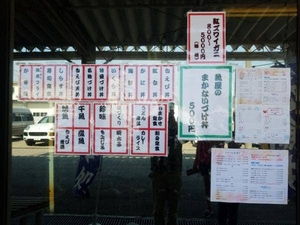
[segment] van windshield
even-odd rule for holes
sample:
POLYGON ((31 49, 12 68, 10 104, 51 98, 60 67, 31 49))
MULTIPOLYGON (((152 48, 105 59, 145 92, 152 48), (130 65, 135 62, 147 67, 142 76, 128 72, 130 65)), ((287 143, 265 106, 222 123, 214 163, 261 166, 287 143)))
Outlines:
POLYGON ((55 120, 54 116, 46 116, 42 118, 38 123, 38 124, 45 123, 54 123, 55 121, 55 120))

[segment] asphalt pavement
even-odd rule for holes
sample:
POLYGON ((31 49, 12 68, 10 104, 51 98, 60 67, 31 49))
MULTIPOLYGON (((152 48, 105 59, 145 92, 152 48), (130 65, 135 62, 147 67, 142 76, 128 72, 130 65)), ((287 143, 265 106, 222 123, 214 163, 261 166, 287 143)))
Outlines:
MULTIPOLYGON (((75 197, 72 193, 72 189, 79 160, 79 156, 60 156, 54 155, 54 190, 55 204, 53 213, 59 215, 63 214, 90 215, 94 214, 97 208, 97 214, 104 216, 125 216, 148 217, 152 217, 152 199, 150 179, 148 177, 150 166, 150 158, 144 157, 104 156, 101 171, 93 182, 90 190, 91 198, 81 198, 75 197), (99 198, 96 197, 99 189, 99 198)), ((14 139, 12 143, 12 195, 19 196, 42 196, 44 197, 49 195, 49 167, 50 157, 53 152, 53 146, 38 145, 34 146, 26 146, 25 142, 21 139, 14 139)), ((190 169, 193 164, 195 152, 195 148, 189 143, 183 145, 183 185, 181 193, 180 206, 180 218, 201 218, 206 205, 202 177, 197 174, 189 176, 185 175, 185 170, 190 169)), ((277 221, 287 222, 295 224, 296 219, 296 202, 290 201, 288 205, 256 204, 240 204, 239 211, 239 221, 264 221, 268 222, 277 221)), ((214 203, 214 213, 209 220, 216 220, 217 216, 217 203, 214 203)))

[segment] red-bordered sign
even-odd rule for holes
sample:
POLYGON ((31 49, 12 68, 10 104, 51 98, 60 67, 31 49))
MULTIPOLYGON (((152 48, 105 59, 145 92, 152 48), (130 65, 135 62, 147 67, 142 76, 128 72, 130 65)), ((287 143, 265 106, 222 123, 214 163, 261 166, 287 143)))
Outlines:
POLYGON ((91 154, 90 125, 90 104, 86 103, 73 104, 69 103, 56 103, 55 134, 55 150, 57 154, 64 154, 79 155, 77 154, 86 155, 91 154))
POLYGON ((41 101, 58 100, 64 100, 68 98, 68 71, 69 69, 68 65, 62 65, 56 64, 58 65, 20 65, 19 88, 19 100, 33 101, 37 100, 41 101))
POLYGON ((189 12, 187 15, 187 64, 225 64, 226 60, 226 16, 225 12, 189 12))
POLYGON ((124 92, 124 101, 147 101, 151 102, 156 101, 174 101, 174 65, 124 65, 124 85, 125 83, 124 92))
POLYGON ((71 65, 71 84, 72 94, 71 99, 74 100, 120 100, 120 93, 121 65, 107 65, 87 64, 85 65, 71 65))
POLYGON ((131 150, 130 154, 137 156, 166 156, 168 152, 167 151, 168 145, 167 118, 168 104, 133 104, 132 107, 132 116, 133 114, 132 123, 132 130, 131 150))
POLYGON ((98 155, 129 155, 129 135, 128 112, 128 105, 120 103, 115 104, 105 103, 94 103, 94 109, 93 144, 93 154, 98 155))

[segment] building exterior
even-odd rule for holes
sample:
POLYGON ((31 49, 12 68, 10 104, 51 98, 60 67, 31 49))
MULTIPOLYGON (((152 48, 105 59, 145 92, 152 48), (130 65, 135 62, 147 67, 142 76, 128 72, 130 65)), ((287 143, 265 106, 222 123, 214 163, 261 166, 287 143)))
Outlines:
POLYGON ((19 93, 19 89, 18 84, 19 83, 15 82, 13 84, 12 98, 13 106, 16 107, 25 107, 30 109, 32 113, 34 118, 34 122, 37 123, 43 116, 54 113, 54 108, 55 106, 54 102, 38 101, 31 101, 27 102, 23 101, 19 101, 18 95, 19 93))

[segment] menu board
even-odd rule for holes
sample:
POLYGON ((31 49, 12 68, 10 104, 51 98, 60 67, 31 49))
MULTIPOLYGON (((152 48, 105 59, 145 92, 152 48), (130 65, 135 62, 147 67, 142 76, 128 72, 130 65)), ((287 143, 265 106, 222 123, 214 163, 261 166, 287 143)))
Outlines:
POLYGON ((56 137, 55 148, 55 154, 65 154, 74 155, 78 154, 85 155, 122 155, 145 156, 167 156, 168 152, 168 131, 168 103, 162 102, 158 104, 154 103, 118 103, 101 102, 92 104, 88 102, 80 102, 76 103, 70 102, 61 102, 56 104, 56 127, 55 133, 56 137))
POLYGON ((235 141, 243 143, 277 143, 288 144, 290 137, 290 68, 267 68, 259 69, 253 68, 243 69, 241 68, 236 70, 236 95, 235 130, 235 141))
POLYGON ((68 65, 63 65, 58 64, 54 65, 20 65, 19 88, 19 100, 26 101, 49 101, 64 100, 68 98, 68 85, 69 81, 68 74, 69 70, 68 65))
POLYGON ((232 140, 232 112, 233 108, 232 101, 232 66, 180 66, 180 73, 179 108, 179 130, 178 135, 180 140, 232 140))
POLYGON ((226 62, 226 13, 219 11, 217 12, 188 12, 187 15, 187 63, 190 64, 225 64, 226 62))
POLYGON ((250 203, 273 204, 287 204, 288 194, 288 150, 264 150, 242 149, 234 149, 212 148, 211 186, 211 202, 229 202, 250 203))

